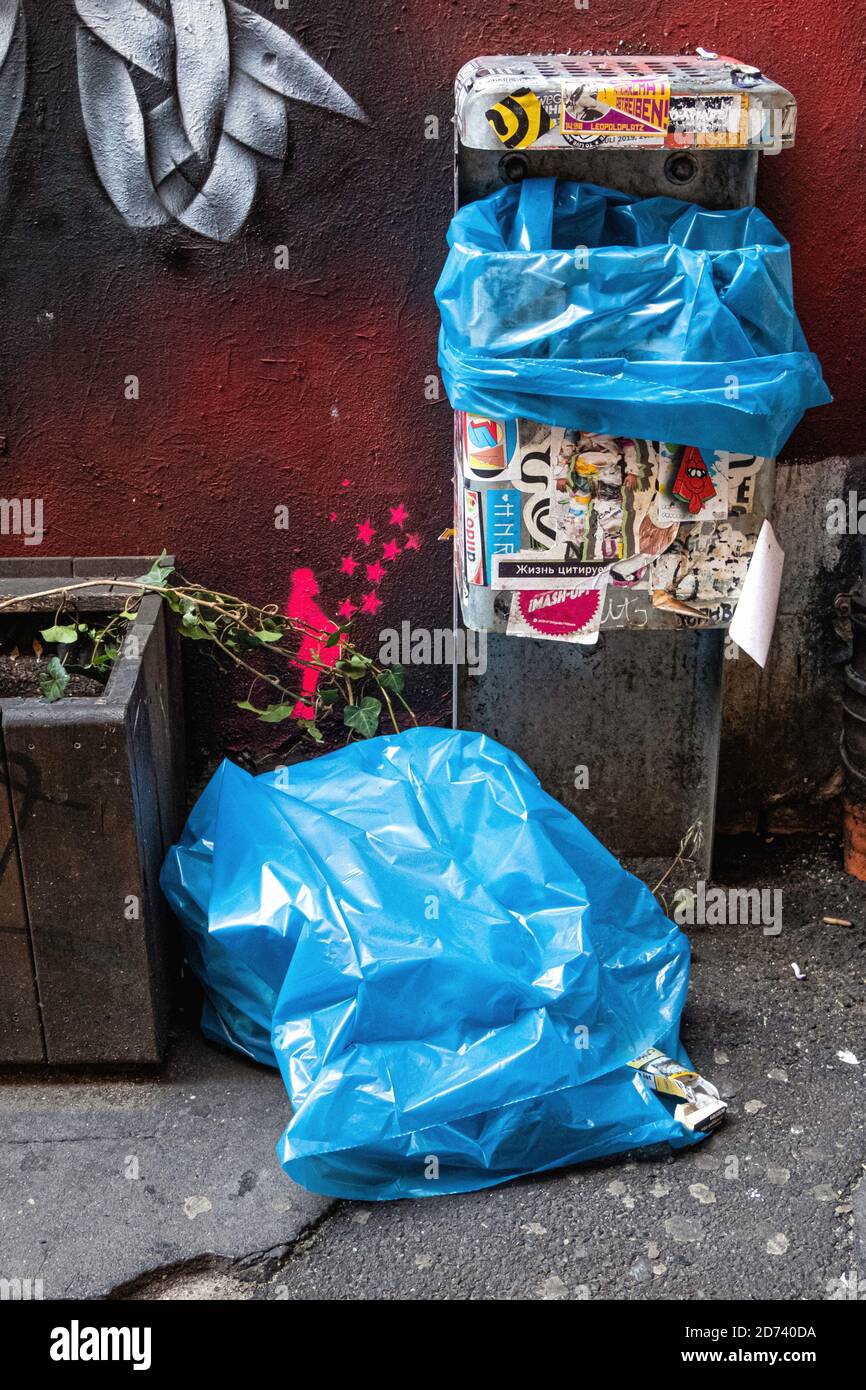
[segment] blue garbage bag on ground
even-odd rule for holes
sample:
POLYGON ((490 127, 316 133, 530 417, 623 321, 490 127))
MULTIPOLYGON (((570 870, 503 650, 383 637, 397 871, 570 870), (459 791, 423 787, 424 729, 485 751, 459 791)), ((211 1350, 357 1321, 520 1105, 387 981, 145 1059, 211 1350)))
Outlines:
POLYGON ((673 1104, 650 1089, 628 1063, 650 1046, 685 1061, 677 1036, 689 971, 689 944, 642 883, 626 872, 577 819, 543 791, 535 775, 517 756, 483 735, 428 727, 352 744, 315 760, 255 778, 228 762, 221 764, 163 867, 162 887, 186 926, 192 963, 208 995, 204 1024, 210 1035, 279 1066, 294 1112, 277 1149, 286 1172, 304 1187, 329 1195, 367 1200, 465 1191, 653 1143, 690 1144, 701 1138, 674 1119, 673 1104))
POLYGON ((528 178, 460 208, 447 233, 450 250, 435 293, 441 317, 439 360, 449 398, 454 408, 501 419, 522 417, 592 433, 663 440, 760 456, 776 456, 807 408, 830 401, 817 358, 809 351, 794 310, 789 245, 764 214, 754 207, 716 211, 666 197, 641 199, 590 184, 528 178))
POLYGON ((254 970, 226 948, 219 932, 210 932, 210 907, 214 852, 214 833, 224 778, 230 778, 240 770, 225 760, 213 775, 190 813, 178 844, 171 848, 162 869, 161 885, 173 909, 185 927, 185 959, 204 988, 201 1030, 213 1041, 227 1045, 264 1064, 276 1066, 271 1041, 271 1022, 277 992, 254 970))

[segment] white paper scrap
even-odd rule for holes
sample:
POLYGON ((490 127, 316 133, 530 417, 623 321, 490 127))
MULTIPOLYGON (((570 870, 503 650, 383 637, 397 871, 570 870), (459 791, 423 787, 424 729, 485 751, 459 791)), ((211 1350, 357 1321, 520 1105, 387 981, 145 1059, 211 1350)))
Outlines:
POLYGON ((763 668, 766 663, 775 624, 784 560, 784 554, 776 539, 770 521, 764 520, 744 582, 742 594, 737 605, 729 630, 730 639, 750 656, 763 668))

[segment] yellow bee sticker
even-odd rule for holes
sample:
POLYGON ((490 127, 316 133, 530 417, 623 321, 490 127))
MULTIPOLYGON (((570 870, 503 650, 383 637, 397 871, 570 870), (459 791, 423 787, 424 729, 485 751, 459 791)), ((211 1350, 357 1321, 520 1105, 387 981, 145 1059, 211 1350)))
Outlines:
POLYGON ((485 112, 486 117, 498 138, 510 149, 523 149, 528 147, 553 128, 554 121, 545 109, 537 95, 528 88, 521 88, 504 98, 485 112))

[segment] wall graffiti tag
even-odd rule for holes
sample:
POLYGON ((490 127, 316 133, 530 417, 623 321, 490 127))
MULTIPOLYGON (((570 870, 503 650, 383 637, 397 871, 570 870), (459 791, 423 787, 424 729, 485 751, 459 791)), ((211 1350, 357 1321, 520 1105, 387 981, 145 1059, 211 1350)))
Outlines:
POLYGON ((26 72, 26 32, 24 16, 18 0, 0 0, 0 160, 4 157, 17 127, 23 100, 26 72))
POLYGON ((81 108, 96 172, 112 203, 130 226, 152 228, 175 220, 212 241, 231 241, 244 225, 256 194, 261 160, 283 161, 287 150, 287 101, 301 101, 364 123, 364 111, 285 30, 233 0, 162 0, 146 5, 140 0, 74 0, 79 22, 77 57, 81 108))

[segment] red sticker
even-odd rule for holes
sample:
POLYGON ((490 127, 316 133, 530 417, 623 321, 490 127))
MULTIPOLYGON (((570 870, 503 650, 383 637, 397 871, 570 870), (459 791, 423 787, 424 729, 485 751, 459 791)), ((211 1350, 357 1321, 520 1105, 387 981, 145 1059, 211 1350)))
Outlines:
POLYGON ((672 488, 672 495, 678 500, 687 505, 691 514, 698 513, 703 505, 715 496, 715 489, 707 466, 699 450, 693 446, 686 446, 678 473, 672 488))
POLYGON ((517 592, 515 596, 519 614, 528 627, 540 634, 551 636, 577 635, 591 630, 595 621, 599 617, 604 589, 597 588, 572 589, 523 590, 517 592))

